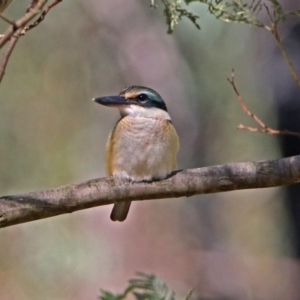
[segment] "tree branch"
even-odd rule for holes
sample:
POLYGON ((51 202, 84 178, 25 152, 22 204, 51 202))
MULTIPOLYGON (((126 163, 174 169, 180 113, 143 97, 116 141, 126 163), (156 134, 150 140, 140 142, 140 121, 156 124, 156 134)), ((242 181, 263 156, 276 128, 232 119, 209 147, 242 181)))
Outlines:
POLYGON ((238 190, 259 188, 274 187, 292 184, 300 182, 300 156, 257 162, 236 163, 193 169, 178 171, 173 174, 167 179, 149 183, 144 182, 140 183, 134 183, 124 180, 111 178, 113 177, 95 179, 80 183, 47 190, 9 196, 4 196, 0 198, 0 227, 4 227, 76 211, 93 207, 106 205, 124 201, 132 201, 190 196, 198 194, 204 194, 238 190))

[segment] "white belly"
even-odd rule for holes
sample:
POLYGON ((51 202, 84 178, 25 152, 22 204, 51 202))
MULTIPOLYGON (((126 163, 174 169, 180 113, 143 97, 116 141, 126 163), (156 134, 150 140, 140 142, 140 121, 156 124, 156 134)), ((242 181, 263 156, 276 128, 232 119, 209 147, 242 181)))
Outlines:
POLYGON ((112 152, 111 160, 111 175, 118 177, 125 178, 135 181, 149 181, 155 179, 163 179, 177 167, 176 158, 179 146, 178 142, 178 138, 174 128, 168 121, 141 117, 126 117, 120 121, 112 134, 112 147, 107 149, 112 152), (171 134, 175 133, 175 137, 171 134), (171 130, 168 128, 172 126, 171 130))

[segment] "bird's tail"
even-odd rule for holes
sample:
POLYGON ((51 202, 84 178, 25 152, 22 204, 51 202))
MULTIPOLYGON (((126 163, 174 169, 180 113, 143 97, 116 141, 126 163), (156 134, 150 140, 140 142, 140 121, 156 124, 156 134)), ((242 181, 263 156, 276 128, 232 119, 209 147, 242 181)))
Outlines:
POLYGON ((117 221, 121 222, 125 220, 128 214, 131 203, 131 201, 126 201, 128 202, 122 202, 114 204, 110 217, 112 221, 117 221))

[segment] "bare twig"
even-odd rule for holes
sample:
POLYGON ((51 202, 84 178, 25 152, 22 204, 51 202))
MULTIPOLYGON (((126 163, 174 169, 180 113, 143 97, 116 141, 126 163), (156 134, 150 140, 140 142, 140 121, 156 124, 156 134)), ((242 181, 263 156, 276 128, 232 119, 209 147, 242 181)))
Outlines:
POLYGON ((272 25, 271 30, 269 30, 272 34, 273 35, 281 53, 283 57, 289 68, 291 74, 293 78, 296 82, 299 87, 300 87, 300 80, 299 78, 292 62, 289 58, 287 53, 281 41, 278 31, 278 26, 277 28, 278 22, 282 19, 280 18, 279 18, 277 10, 273 8, 273 16, 272 16, 268 6, 264 4, 268 16, 272 25))
POLYGON ((24 28, 21 33, 21 35, 23 35, 28 31, 34 28, 40 24, 44 19, 47 14, 50 10, 52 8, 64 0, 55 0, 47 6, 46 7, 42 12, 37 20, 31 24, 25 27, 24 28))
POLYGON ((39 13, 47 1, 48 0, 39 0, 33 8, 21 18, 14 23, 14 25, 11 25, 6 31, 0 40, 0 49, 5 45, 12 36, 16 33, 18 29, 22 28, 39 13))
POLYGON ((116 179, 111 177, 95 179, 80 183, 48 190, 32 192, 24 194, 0 197, 0 227, 4 227, 49 217, 61 214, 69 213, 84 209, 127 201, 132 201, 167 198, 184 197, 195 195, 246 189, 252 189, 282 186, 300 182, 300 156, 257 162, 234 163, 230 164, 178 171, 168 178, 164 180, 149 183, 145 182, 133 183, 126 180, 116 179))
POLYGON ((35 6, 38 2, 40 0, 32 0, 26 11, 27 14, 31 9, 35 7, 35 6))
MULTIPOLYGON (((263 6, 264 6, 268 16, 271 23, 272 25, 274 22, 274 21, 269 9, 269 8, 264 2, 263 6)), ((272 28, 268 27, 268 31, 271 31, 271 29, 272 28)))
POLYGON ((227 79, 231 85, 235 93, 244 112, 254 120, 260 127, 260 128, 251 127, 241 124, 237 126, 238 129, 251 131, 252 132, 256 132, 267 133, 273 135, 289 135, 296 136, 300 138, 300 133, 287 130, 277 130, 270 127, 265 124, 262 120, 249 110, 237 88, 235 83, 234 70, 232 70, 231 77, 227 79))
POLYGON ((277 25, 277 21, 273 23, 272 33, 274 37, 282 55, 288 66, 293 78, 299 87, 300 87, 300 80, 299 78, 292 62, 289 58, 287 53, 281 41, 280 37, 278 33, 277 25))
POLYGON ((8 61, 19 38, 21 34, 24 34, 28 30, 38 25, 44 18, 47 13, 51 8, 63 0, 58 0, 54 1, 45 8, 42 12, 40 16, 34 23, 27 27, 29 29, 25 30, 24 26, 33 18, 39 13, 45 4, 46 4, 47 0, 32 0, 29 6, 25 15, 16 22, 10 20, 1 14, 0 13, 0 18, 4 19, 7 22, 11 25, 7 30, 0 40, 0 48, 3 47, 10 39, 9 45, 3 55, 0 64, 0 83, 2 81, 8 61))
POLYGON ((4 76, 6 67, 11 54, 19 38, 19 34, 16 34, 11 37, 11 38, 8 46, 2 57, 0 64, 0 83, 2 82, 3 76, 4 76))
POLYGON ((9 19, 1 13, 0 14, 0 18, 2 19, 6 22, 13 26, 15 26, 15 22, 9 19))
POLYGON ((241 130, 246 130, 251 132, 266 133, 273 135, 290 135, 295 136, 300 138, 300 134, 299 132, 295 132, 287 130, 276 130, 268 127, 266 128, 258 128, 242 125, 244 124, 240 124, 236 127, 241 130))
POLYGON ((232 70, 231 77, 227 79, 232 86, 233 89, 236 94, 240 104, 244 112, 249 116, 255 120, 261 127, 266 128, 268 127, 262 122, 264 121, 261 120, 249 110, 244 102, 242 97, 239 92, 235 84, 234 70, 232 70))

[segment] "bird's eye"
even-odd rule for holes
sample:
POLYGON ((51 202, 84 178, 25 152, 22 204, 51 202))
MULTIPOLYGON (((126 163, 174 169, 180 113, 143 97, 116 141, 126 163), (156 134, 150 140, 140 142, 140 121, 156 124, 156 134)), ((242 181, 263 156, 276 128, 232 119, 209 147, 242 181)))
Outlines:
POLYGON ((141 101, 146 101, 148 98, 147 94, 143 93, 139 94, 137 98, 141 101))

